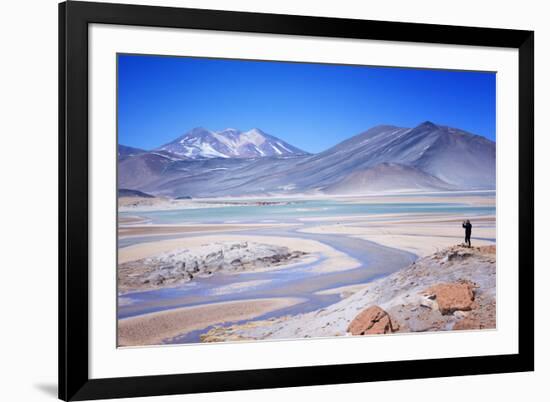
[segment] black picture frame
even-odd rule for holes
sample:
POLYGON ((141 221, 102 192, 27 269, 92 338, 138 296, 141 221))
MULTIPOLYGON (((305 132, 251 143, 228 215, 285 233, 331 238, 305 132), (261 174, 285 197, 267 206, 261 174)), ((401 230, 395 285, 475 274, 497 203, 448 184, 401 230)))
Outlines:
POLYGON ((534 32, 517 30, 376 21, 192 9, 69 1, 59 5, 59 398, 65 400, 82 400, 238 390, 451 376, 528 371, 534 370, 534 32), (518 354, 434 359, 221 372, 96 379, 89 379, 88 261, 88 27, 90 23, 278 34, 480 46, 513 48, 519 51, 519 227, 519 313, 518 354))

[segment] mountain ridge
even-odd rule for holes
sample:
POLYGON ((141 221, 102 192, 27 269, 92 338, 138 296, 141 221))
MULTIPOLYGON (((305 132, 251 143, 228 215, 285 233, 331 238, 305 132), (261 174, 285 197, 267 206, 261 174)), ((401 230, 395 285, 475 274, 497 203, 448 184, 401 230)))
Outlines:
MULTIPOLYGON (((192 195, 201 197, 226 196, 336 193, 340 190, 344 194, 394 190, 402 191, 406 186, 420 191, 439 190, 455 190, 494 189, 496 173, 496 144, 489 139, 455 128, 426 121, 413 128, 384 125, 379 125, 349 138, 322 152, 315 154, 299 153, 299 149, 286 155, 274 152, 270 155, 242 154, 236 157, 226 156, 193 157, 174 153, 162 146, 151 152, 129 156, 119 162, 119 186, 166 196, 192 195)), ((221 130, 225 140, 230 144, 246 143, 251 137, 236 129, 221 130)), ((170 143, 181 141, 188 145, 185 134, 170 143)), ((201 135, 217 138, 209 130, 201 135)), ((264 135, 269 141, 272 136, 255 129, 264 135)), ((230 152, 221 147, 219 151, 230 152)))

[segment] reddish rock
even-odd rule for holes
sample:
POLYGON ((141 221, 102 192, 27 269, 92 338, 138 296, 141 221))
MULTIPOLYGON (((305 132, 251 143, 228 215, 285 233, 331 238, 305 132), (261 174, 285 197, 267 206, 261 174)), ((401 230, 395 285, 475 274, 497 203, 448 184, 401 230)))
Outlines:
POLYGON ((427 289, 422 293, 436 300, 441 314, 448 315, 453 313, 458 310, 463 311, 470 311, 474 304, 475 297, 474 292, 475 284, 464 281, 466 282, 450 283, 443 283, 435 285, 427 289))
POLYGON ((481 305, 477 307, 473 307, 473 311, 463 318, 455 323, 452 330, 467 330, 490 329, 496 329, 496 304, 494 300, 490 300, 487 304, 487 302, 482 295, 478 300, 476 297, 476 304, 480 301, 481 305))
POLYGON ((388 313, 378 306, 371 306, 360 313, 353 319, 348 328, 347 331, 354 335, 385 334, 394 332, 399 328, 396 324, 392 322, 391 318, 388 313))
POLYGON ((455 323, 453 327, 453 330, 469 330, 482 329, 483 327, 481 323, 477 318, 467 317, 466 317, 455 323))
POLYGON ((495 255, 496 253, 496 246, 494 245, 490 245, 486 246, 482 246, 478 247, 479 251, 485 254, 490 254, 495 255))

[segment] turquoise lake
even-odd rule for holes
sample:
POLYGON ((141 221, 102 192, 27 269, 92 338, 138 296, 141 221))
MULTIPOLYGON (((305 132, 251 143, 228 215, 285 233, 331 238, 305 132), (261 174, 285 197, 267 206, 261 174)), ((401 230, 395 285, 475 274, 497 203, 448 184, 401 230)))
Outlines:
MULTIPOLYGON (((286 204, 256 206, 258 205, 225 206, 189 209, 154 211, 140 211, 138 215, 150 219, 152 223, 162 224, 189 223, 257 222, 269 220, 282 221, 294 221, 300 218, 307 218, 337 216, 370 215, 396 213, 447 213, 477 215, 486 215, 495 214, 495 206, 473 206, 461 203, 369 203, 351 203, 334 200, 309 200, 305 201, 295 200, 288 200, 286 204)), ((137 213, 121 213, 120 216, 133 215, 137 213)))

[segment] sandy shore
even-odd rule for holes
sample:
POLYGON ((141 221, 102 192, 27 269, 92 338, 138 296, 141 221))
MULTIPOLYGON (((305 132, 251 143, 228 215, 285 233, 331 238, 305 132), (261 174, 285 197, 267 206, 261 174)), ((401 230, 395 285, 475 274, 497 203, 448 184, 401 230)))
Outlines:
POLYGON ((304 300, 297 298, 273 298, 269 299, 256 299, 209 304, 197 306, 179 308, 122 319, 118 321, 118 347, 152 345, 159 344, 166 340, 185 333, 212 325, 235 321, 249 320, 270 312, 297 304, 304 300))
POLYGON ((456 203, 455 199, 459 199, 460 203, 475 206, 495 206, 495 197, 488 197, 471 192, 466 195, 461 192, 455 198, 450 191, 444 194, 438 194, 434 193, 430 194, 419 194, 415 195, 407 194, 378 195, 352 196, 348 196, 340 197, 336 196, 333 198, 350 203, 434 203, 456 203))
MULTIPOLYGON (((447 219, 458 219, 457 216, 447 213, 435 213, 413 212, 407 213, 389 213, 365 215, 334 216, 312 217, 308 217, 298 218, 298 221, 307 223, 312 222, 349 222, 347 221, 357 222, 361 221, 368 222, 375 222, 382 221, 390 223, 404 221, 441 221, 447 219)), ((491 216, 494 220, 494 215, 487 215, 487 217, 491 216)))
MULTIPOLYGON (((360 262, 344 253, 340 252, 325 244, 312 240, 290 237, 261 236, 243 235, 211 235, 209 236, 203 236, 189 237, 137 244, 119 249, 118 260, 119 264, 142 259, 162 253, 177 249, 192 249, 206 244, 220 242, 241 242, 246 241, 273 245, 287 247, 291 250, 298 250, 310 254, 307 262, 313 262, 315 257, 319 258, 322 256, 326 258, 314 267, 314 272, 331 272, 342 271, 360 267, 360 262)), ((288 268, 288 265, 283 268, 288 268)))
POLYGON ((166 210, 208 208, 217 208, 223 206, 234 206, 232 205, 224 205, 223 201, 215 202, 211 200, 181 200, 162 197, 143 198, 141 197, 119 197, 118 202, 119 212, 137 212, 166 210))
MULTIPOLYGON (((461 224, 463 217, 443 215, 437 217, 431 216, 401 219, 398 215, 377 220, 356 218, 355 222, 347 222, 332 224, 326 224, 300 230, 299 231, 304 233, 327 234, 335 234, 359 238, 375 242, 382 245, 408 251, 420 257, 426 256, 444 248, 459 244, 463 241, 463 231, 461 224)), ((495 216, 482 216, 470 219, 473 225, 472 244, 479 246, 495 244, 491 239, 496 239, 495 216)))
POLYGON ((147 236, 155 236, 184 234, 191 233, 213 232, 236 231, 256 229, 276 228, 297 226, 301 224, 272 223, 244 224, 185 224, 163 225, 159 224, 143 225, 135 224, 138 218, 142 220, 146 219, 135 216, 126 218, 134 218, 129 222, 122 221, 127 217, 119 217, 119 222, 125 224, 119 226, 118 233, 121 239, 130 237, 147 236))
POLYGON ((132 216, 128 215, 130 216, 119 216, 118 221, 119 225, 141 225, 149 222, 150 220, 146 218, 139 216, 132 216))

